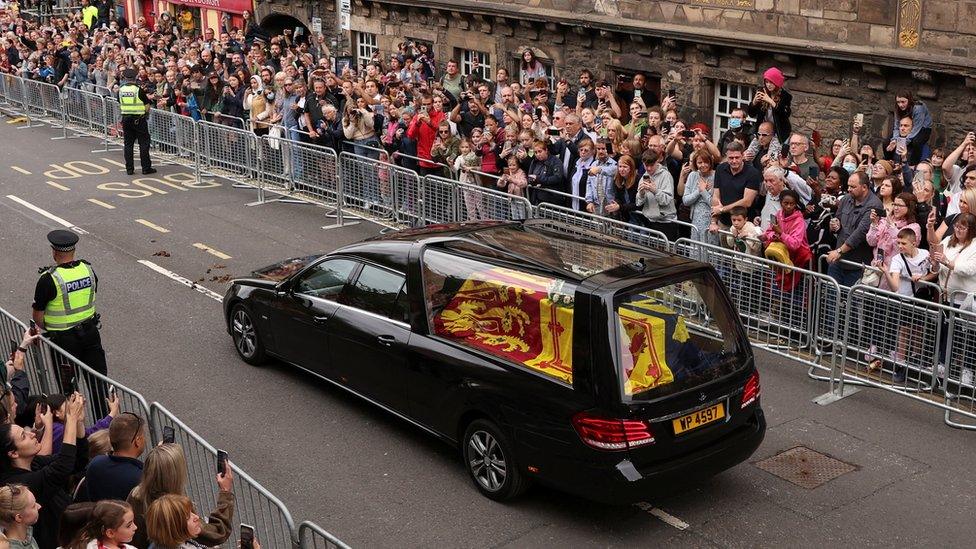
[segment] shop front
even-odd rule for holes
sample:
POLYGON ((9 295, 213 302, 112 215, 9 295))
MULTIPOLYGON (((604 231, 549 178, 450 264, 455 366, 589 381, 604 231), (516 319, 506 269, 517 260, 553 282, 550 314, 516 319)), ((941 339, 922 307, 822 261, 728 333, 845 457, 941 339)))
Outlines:
POLYGON ((229 14, 232 22, 231 26, 239 28, 243 26, 243 13, 247 11, 253 14, 253 0, 125 0, 125 7, 127 18, 130 22, 136 21, 140 16, 146 19, 147 25, 153 27, 160 14, 169 13, 173 18, 175 25, 181 28, 185 36, 189 32, 195 35, 201 34, 206 29, 213 29, 217 35, 222 27, 221 18, 224 13, 229 14))

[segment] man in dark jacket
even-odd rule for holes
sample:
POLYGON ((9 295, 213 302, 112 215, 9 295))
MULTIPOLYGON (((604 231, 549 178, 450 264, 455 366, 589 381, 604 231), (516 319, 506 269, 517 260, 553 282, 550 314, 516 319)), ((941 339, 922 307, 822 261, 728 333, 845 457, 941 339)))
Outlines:
POLYGON ((534 156, 530 163, 527 175, 530 192, 529 197, 533 205, 545 202, 561 206, 564 198, 560 195, 545 192, 545 188, 563 193, 567 191, 566 179, 560 160, 556 157, 549 154, 547 142, 539 140, 533 144, 534 156))
POLYGON ((143 452, 146 446, 146 423, 141 417, 131 413, 123 413, 113 419, 109 428, 109 438, 113 450, 111 454, 98 456, 89 463, 82 488, 76 501, 87 501, 96 502, 107 499, 126 500, 130 492, 141 480, 144 465, 138 458, 143 452))
POLYGON ((850 287, 857 283, 863 271, 862 265, 870 264, 873 256, 872 247, 868 244, 866 236, 871 224, 870 211, 884 209, 881 200, 870 190, 868 177, 865 172, 856 171, 848 178, 848 194, 839 199, 836 217, 831 221, 830 230, 836 234, 839 247, 827 254, 828 268, 827 274, 841 285, 850 287), (838 259, 845 259, 853 264, 841 264, 838 259))

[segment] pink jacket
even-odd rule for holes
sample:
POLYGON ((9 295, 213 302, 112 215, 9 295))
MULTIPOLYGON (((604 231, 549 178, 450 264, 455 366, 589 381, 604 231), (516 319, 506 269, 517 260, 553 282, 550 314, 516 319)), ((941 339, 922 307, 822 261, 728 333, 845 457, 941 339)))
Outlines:
POLYGON ((884 256, 884 266, 888 266, 892 258, 898 254, 897 241, 897 235, 900 230, 904 228, 911 228, 914 232, 916 236, 916 241, 920 243, 921 233, 919 223, 909 223, 903 220, 897 221, 893 221, 888 217, 879 220, 877 224, 872 224, 866 236, 867 243, 874 248, 873 253, 874 260, 878 258, 878 249, 883 250, 884 256))

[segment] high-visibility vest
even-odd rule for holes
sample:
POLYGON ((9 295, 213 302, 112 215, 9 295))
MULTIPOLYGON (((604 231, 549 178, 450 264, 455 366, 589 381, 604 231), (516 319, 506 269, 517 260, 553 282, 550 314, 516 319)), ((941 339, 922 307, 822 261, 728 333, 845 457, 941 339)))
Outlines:
POLYGON ((44 313, 44 322, 46 330, 55 331, 67 330, 95 316, 95 275, 89 265, 83 262, 79 262, 75 267, 53 267, 47 271, 53 279, 56 289, 56 297, 47 303, 44 313))
POLYGON ((133 84, 127 84, 119 87, 119 96, 120 110, 122 115, 129 115, 142 116, 146 114, 145 105, 139 97, 140 92, 140 88, 133 84))
POLYGON ((92 5, 90 5, 82 9, 83 22, 89 30, 92 30, 93 23, 98 17, 98 8, 92 5))

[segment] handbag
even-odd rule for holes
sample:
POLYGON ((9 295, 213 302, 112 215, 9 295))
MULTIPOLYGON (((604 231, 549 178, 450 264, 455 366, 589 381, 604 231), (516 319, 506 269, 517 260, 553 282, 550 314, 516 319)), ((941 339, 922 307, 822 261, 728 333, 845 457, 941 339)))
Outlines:
POLYGON ((279 140, 281 139, 283 134, 283 130, 281 126, 274 125, 270 127, 268 134, 269 142, 270 147, 275 150, 279 150, 280 146, 279 140))
POLYGON ((932 286, 928 285, 917 286, 913 278, 913 274, 910 263, 909 263, 902 252, 898 255, 904 263, 909 274, 909 278, 911 282, 912 292, 914 297, 921 300, 933 302, 938 302, 938 292, 932 286))
POLYGON ((879 287, 881 280, 881 273, 878 269, 865 265, 862 271, 861 277, 858 282, 859 285, 874 287, 879 287))

